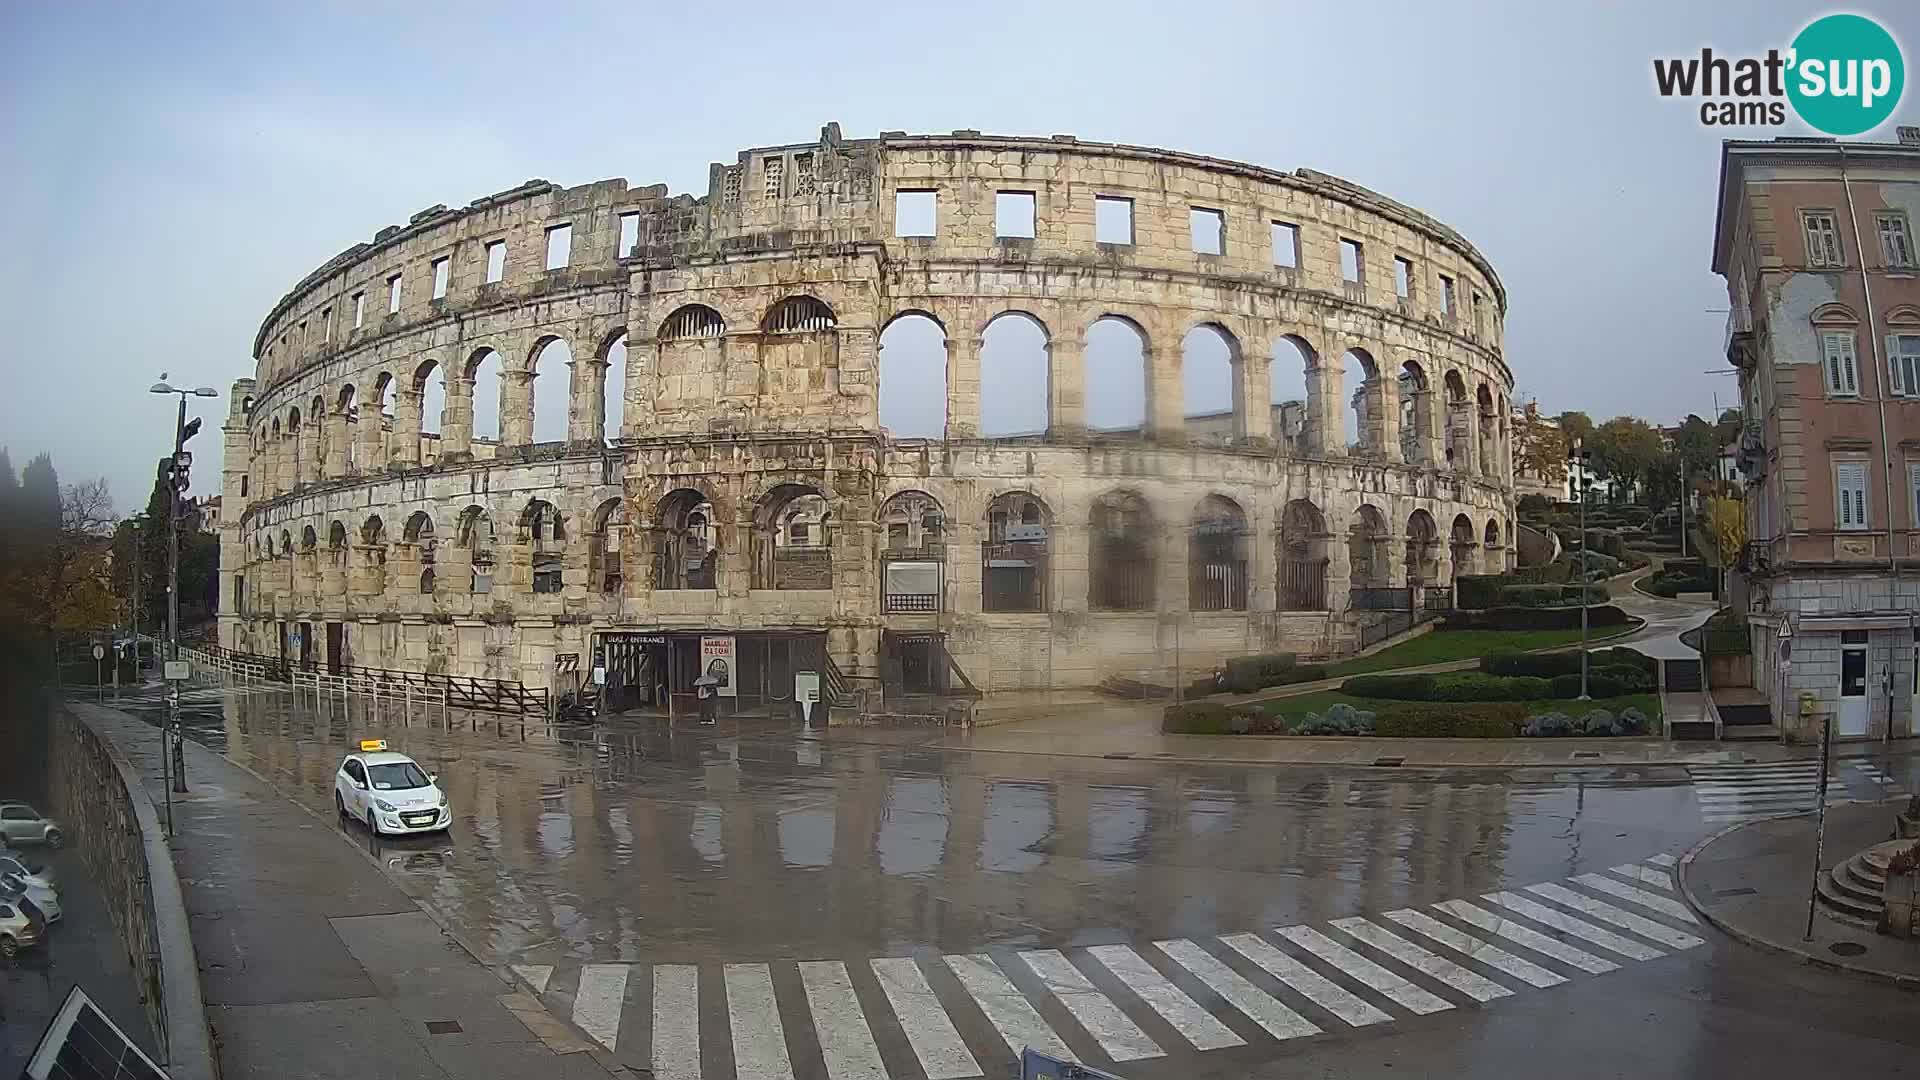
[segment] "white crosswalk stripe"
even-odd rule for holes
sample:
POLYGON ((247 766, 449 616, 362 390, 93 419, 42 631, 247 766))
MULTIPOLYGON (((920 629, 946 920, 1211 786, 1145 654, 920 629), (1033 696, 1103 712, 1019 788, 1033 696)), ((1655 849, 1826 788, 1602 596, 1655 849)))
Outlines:
MULTIPOLYGON (((1241 1012, 1280 1040, 1320 1033, 1321 1029, 1257 987, 1192 941, 1180 939, 1158 942, 1156 946, 1241 1012)), ((1222 938, 1227 944, 1234 945, 1230 939, 1222 938)), ((1382 1013, 1379 1019, 1390 1019, 1382 1013)))
POLYGON ((736 1074, 739 1080, 792 1080, 793 1072, 768 965, 751 963, 724 965, 724 971, 729 1022, 733 1041, 736 1074))
POLYGON ((972 955, 947 955, 944 960, 1017 1058, 1028 1045, 1053 1057, 1078 1061, 1076 1057, 1027 999, 1012 983, 992 958, 984 954, 972 955))
POLYGON ((1705 942, 1652 916, 1696 926, 1690 912, 1675 900, 1614 876, 1626 869, 1664 875, 1677 859, 1655 856, 1639 863, 1483 895, 1490 908, 1462 900, 1326 921, 1324 929, 1305 924, 1221 936, 1206 945, 1187 938, 1158 941, 1154 959, 1124 944, 927 957, 867 958, 879 994, 842 960, 721 963, 704 978, 696 964, 514 964, 514 972, 608 1051, 619 1052, 625 1010, 651 1026, 651 1044, 625 1054, 646 1057, 657 1080, 701 1080, 711 1065, 737 1080, 873 1080, 910 1074, 932 1080, 969 1080, 1003 1073, 1028 1045, 1057 1058, 1119 1063, 1240 1047, 1267 1037, 1280 1041, 1320 1035, 1323 1029, 1255 980, 1268 979, 1353 1028, 1460 1007, 1435 989, 1491 1007, 1518 992, 1555 987, 1574 977, 1617 971, 1622 964, 1595 952, 1646 962, 1705 942), (702 1042, 703 981, 708 1015, 729 1029, 702 1042), (731 1054, 730 1067, 713 1062, 716 1054, 731 1054))
POLYGON ((910 958, 875 958, 870 965, 928 1080, 960 1080, 983 1075, 978 1063, 967 1048, 916 962, 910 958))
POLYGON ((1417 911, 1404 909, 1386 913, 1386 917, 1471 958, 1540 988, 1566 983, 1566 978, 1505 951, 1417 911))
POLYGON ((1661 853, 1649 857, 1645 862, 1657 866, 1670 868, 1676 865, 1677 861, 1676 857, 1667 853, 1661 853))
POLYGON ((1333 926, 1395 959, 1456 989, 1481 1002, 1511 995, 1511 990, 1439 956, 1363 919, 1355 917, 1333 920, 1333 926))
POLYGON ((1554 901, 1588 916, 1635 933, 1642 937, 1676 949, 1694 948, 1705 943, 1702 939, 1573 891, 1557 884, 1545 883, 1527 886, 1527 891, 1554 901))
POLYGON ((1702 765, 1688 766, 1703 820, 1711 824, 1723 824, 1778 814, 1813 809, 1818 801, 1820 766, 1818 762, 1780 762, 1733 765, 1702 765))
POLYGON ((1202 1008, 1131 948, 1123 945, 1093 946, 1086 950, 1197 1049, 1207 1050, 1244 1044, 1244 1040, 1202 1008))
POLYGON ((1164 1056, 1164 1052, 1105 995, 1097 990, 1082 972, 1058 950, 1035 950, 1019 953, 1020 957, 1114 1061, 1125 1061, 1164 1056))
POLYGON ((1657 870, 1633 864, 1625 864, 1610 868, 1612 872, 1627 878, 1650 884, 1669 891, 1673 889, 1671 873, 1665 870, 1657 870))
POLYGON ((1510 892, 1503 891, 1485 894, 1484 898, 1542 925, 1548 926, 1634 960, 1649 960, 1664 955, 1662 951, 1628 939, 1510 892))
POLYGON ((1596 873, 1586 873, 1573 877, 1573 881, 1588 887, 1637 904, 1673 918, 1692 924, 1697 924, 1698 920, 1689 909, 1677 901, 1621 882, 1596 873))

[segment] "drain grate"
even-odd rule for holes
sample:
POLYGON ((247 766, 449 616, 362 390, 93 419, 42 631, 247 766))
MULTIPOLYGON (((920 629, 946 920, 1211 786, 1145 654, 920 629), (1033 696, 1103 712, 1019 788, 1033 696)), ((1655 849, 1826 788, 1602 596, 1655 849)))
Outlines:
POLYGON ((1572 753, 1573 759, 1596 759, 1601 756, 1599 751, 1595 750, 1579 750, 1572 753))
POLYGON ((1751 895, 1756 894, 1757 890, 1752 887, 1737 887, 1728 889, 1716 890, 1714 894, 1718 897, 1727 897, 1751 895))
POLYGON ((1860 943, 1848 941, 1842 941, 1829 944, 1829 951, 1839 956, 1852 957, 1861 955, 1866 952, 1866 947, 1860 943))
POLYGON ((1118 760, 1124 760, 1132 758, 1134 754, 1130 752, 1112 752, 1103 754, 1103 758, 1118 760))
POLYGON ((1396 767, 1401 766, 1404 762, 1404 757, 1384 757, 1376 758, 1372 765, 1378 767, 1396 767))
POLYGON ((426 1027, 429 1033, 436 1035, 455 1033, 463 1033, 463 1027, 458 1021, 450 1020, 426 1021, 426 1027))

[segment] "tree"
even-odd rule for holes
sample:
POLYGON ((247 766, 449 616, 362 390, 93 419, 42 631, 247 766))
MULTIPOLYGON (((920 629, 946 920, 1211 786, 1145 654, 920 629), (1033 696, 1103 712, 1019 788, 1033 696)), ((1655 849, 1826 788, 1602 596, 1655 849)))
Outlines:
POLYGON ((1567 475, 1566 458, 1569 444, 1563 432, 1539 417, 1534 406, 1528 406, 1523 418, 1514 428, 1514 466, 1517 471, 1537 478, 1546 485, 1564 485, 1567 475))
POLYGON ((1596 427, 1587 413, 1579 411, 1564 411, 1554 418, 1556 424, 1570 445, 1575 438, 1591 442, 1596 427))
MULTIPOLYGON (((64 488, 57 504, 57 515, 51 535, 26 534, 11 550, 1 595, 10 618, 34 630, 47 643, 56 632, 80 632, 108 626, 113 622, 114 604, 110 587, 110 536, 114 526, 112 500, 105 478, 64 488)), ((34 483, 21 485, 28 498, 39 497, 37 487, 53 476, 52 464, 43 454, 30 465, 27 474, 34 483)))
MULTIPOLYGON (((169 458, 158 458, 155 480, 145 512, 121 523, 112 540, 115 555, 113 588, 117 595, 138 600, 140 625, 153 633, 163 629, 167 613, 168 536, 169 490, 165 469, 169 458)), ((180 617, 182 626, 187 628, 214 616, 217 607, 219 544, 218 538, 201 530, 198 509, 190 505, 183 507, 179 538, 180 617)))
POLYGON ((1715 440, 1722 446, 1737 441, 1744 426, 1744 414, 1742 408, 1734 407, 1722 411, 1715 424, 1715 440))
POLYGON ((1744 504, 1740 499, 1716 497, 1707 501, 1704 523, 1706 532, 1714 547, 1717 556, 1716 565, 1723 568, 1735 566, 1746 540, 1746 522, 1744 504))
POLYGON ((1644 484, 1661 462, 1664 449, 1660 434, 1644 421, 1634 417, 1618 416, 1607 421, 1595 429, 1590 442, 1595 460, 1609 479, 1625 484, 1644 484))
POLYGON ((1674 451, 1692 479, 1708 480, 1712 476, 1722 443, 1717 437, 1715 430, 1697 415, 1688 415, 1674 437, 1674 451))
POLYGON ((53 539, 60 530, 62 511, 62 492, 56 471, 48 454, 42 452, 31 460, 22 474, 17 511, 20 529, 28 539, 43 541, 53 539))

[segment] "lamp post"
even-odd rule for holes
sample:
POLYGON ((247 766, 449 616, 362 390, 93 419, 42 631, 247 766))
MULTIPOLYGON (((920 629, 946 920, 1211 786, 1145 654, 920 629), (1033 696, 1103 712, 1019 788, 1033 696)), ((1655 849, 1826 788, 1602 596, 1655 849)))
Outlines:
POLYGON ((1581 617, 1581 679, 1578 700, 1585 701, 1590 700, 1588 684, 1589 667, 1588 646, 1588 597, 1587 590, 1589 565, 1586 559, 1586 501, 1590 480, 1587 475, 1587 464, 1591 458, 1591 451, 1583 449, 1583 439, 1575 437, 1568 459, 1570 483, 1579 502, 1580 558, 1578 568, 1581 617))
MULTIPOLYGON (((189 428, 186 415, 188 397, 218 397, 218 391, 211 387, 175 388, 167 383, 164 371, 160 380, 150 387, 150 393, 177 395, 179 399, 171 458, 165 471, 169 487, 167 619, 167 659, 179 660, 178 621, 178 591, 179 525, 181 514, 181 495, 192 459, 184 450, 184 444, 199 428, 198 420, 189 428)), ((163 769, 168 769, 167 736, 172 737, 169 795, 167 802, 168 829, 171 833, 171 793, 186 793, 184 774, 184 752, 178 716, 178 682, 169 679, 167 721, 163 733, 163 769)))

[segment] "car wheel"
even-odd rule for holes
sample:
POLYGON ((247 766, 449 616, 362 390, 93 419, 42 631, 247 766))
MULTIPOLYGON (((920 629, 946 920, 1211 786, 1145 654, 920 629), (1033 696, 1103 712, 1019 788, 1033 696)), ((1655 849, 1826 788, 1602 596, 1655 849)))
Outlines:
POLYGON ((343 801, 337 791, 333 794, 333 800, 335 804, 337 818, 344 820, 347 816, 347 811, 343 801))
POLYGON ((56 828, 49 828, 45 834, 45 842, 55 849, 62 848, 64 841, 64 837, 62 831, 56 828))
POLYGON ((0 935, 0 959, 11 961, 17 954, 18 946, 14 938, 9 935, 0 935))

